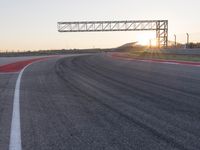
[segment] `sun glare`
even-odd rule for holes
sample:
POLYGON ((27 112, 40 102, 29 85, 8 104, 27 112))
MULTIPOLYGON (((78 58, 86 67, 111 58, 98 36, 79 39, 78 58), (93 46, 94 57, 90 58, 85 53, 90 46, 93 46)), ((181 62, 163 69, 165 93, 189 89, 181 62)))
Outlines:
POLYGON ((146 45, 149 46, 151 44, 153 46, 157 45, 156 44, 156 40, 155 33, 149 32, 147 32, 143 33, 141 32, 136 35, 136 39, 138 43, 138 44, 142 45, 146 45))

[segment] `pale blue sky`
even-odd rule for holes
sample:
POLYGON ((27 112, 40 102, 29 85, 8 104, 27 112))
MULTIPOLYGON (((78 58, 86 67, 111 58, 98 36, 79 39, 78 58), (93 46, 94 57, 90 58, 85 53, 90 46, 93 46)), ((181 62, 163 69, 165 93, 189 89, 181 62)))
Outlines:
MULTIPOLYGON (((173 40, 173 34, 176 33, 178 41, 185 42, 186 37, 185 34, 187 32, 191 34, 191 41, 195 42, 200 41, 200 0, 194 0, 187 1, 179 0, 150 0, 107 0, 0 0, 0 50, 28 50, 49 49, 72 48, 112 47, 115 47, 125 43, 139 40, 143 40, 143 44, 146 37, 155 33, 133 32, 124 32, 92 33, 57 33, 57 22, 62 21, 109 20, 120 20, 165 19, 169 19, 169 39, 173 40)), ((148 38, 146 38, 146 42, 148 43, 148 38)))

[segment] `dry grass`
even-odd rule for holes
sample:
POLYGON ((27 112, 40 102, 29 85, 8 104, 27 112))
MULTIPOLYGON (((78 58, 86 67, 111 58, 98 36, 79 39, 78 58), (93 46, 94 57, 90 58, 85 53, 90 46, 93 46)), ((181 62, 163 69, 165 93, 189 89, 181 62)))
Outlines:
POLYGON ((200 60, 200 55, 182 54, 176 54, 166 53, 162 53, 162 52, 158 50, 159 51, 148 51, 143 50, 139 51, 129 51, 128 55, 135 58, 148 59, 156 59, 171 60, 189 61, 195 61, 199 62, 200 60))

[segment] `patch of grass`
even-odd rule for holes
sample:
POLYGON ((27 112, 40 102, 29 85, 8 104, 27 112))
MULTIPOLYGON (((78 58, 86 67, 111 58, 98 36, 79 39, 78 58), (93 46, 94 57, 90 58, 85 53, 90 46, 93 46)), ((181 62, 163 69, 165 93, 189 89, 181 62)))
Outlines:
POLYGON ((141 52, 136 51, 138 52, 133 52, 129 53, 129 56, 136 58, 147 59, 156 59, 171 60, 189 61, 194 61, 199 62, 200 60, 200 55, 187 55, 177 54, 163 53, 159 51, 154 51, 150 52, 146 51, 139 51, 141 52))

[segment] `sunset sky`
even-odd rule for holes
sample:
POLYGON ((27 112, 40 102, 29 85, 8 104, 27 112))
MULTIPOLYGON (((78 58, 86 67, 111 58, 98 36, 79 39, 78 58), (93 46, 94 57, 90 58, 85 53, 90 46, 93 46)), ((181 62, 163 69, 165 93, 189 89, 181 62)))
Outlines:
POLYGON ((194 0, 187 1, 179 0, 164 0, 166 1, 158 0, 138 0, 140 1, 132 0, 65 0, 0 0, 0 50, 30 50, 74 48, 89 48, 98 47, 102 48, 107 47, 116 47, 129 42, 138 41, 142 44, 148 44, 149 38, 154 38, 155 34, 154 32, 122 32, 90 33, 61 33, 57 32, 57 21, 81 21, 128 20, 141 20, 146 19, 151 20, 164 19, 169 20, 169 41, 174 39, 173 35, 176 34, 178 42, 186 43, 186 32, 190 33, 190 41, 195 42, 200 41, 200 0, 194 0))

